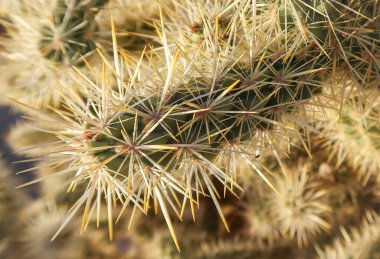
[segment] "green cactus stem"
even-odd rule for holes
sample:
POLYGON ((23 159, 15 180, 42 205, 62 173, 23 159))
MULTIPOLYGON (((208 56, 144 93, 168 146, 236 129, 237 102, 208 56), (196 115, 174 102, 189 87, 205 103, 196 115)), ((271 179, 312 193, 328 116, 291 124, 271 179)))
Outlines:
POLYGON ((311 46, 316 45, 327 54, 318 61, 321 65, 325 64, 332 68, 332 63, 350 73, 359 82, 363 84, 367 84, 377 79, 380 71, 378 60, 380 31, 379 22, 379 18, 377 14, 380 7, 378 1, 340 1, 328 1, 297 0, 293 1, 284 1, 279 7, 279 16, 281 27, 288 32, 293 29, 298 29, 314 42, 311 46))
MULTIPOLYGON (((86 126, 89 133, 88 147, 100 162, 104 162, 109 169, 123 173, 128 168, 132 154, 138 152, 137 146, 146 145, 152 146, 201 145, 206 147, 199 154, 211 161, 218 155, 218 151, 226 143, 250 140, 256 131, 272 130, 281 120, 282 114, 291 114, 300 103, 308 101, 311 97, 320 92, 321 88, 318 84, 318 77, 316 73, 311 73, 307 77, 303 76, 286 77, 286 68, 295 67, 302 61, 294 60, 287 64, 277 62, 273 65, 276 69, 261 72, 259 78, 247 80, 246 76, 251 70, 240 63, 228 71, 216 84, 213 89, 201 78, 195 78, 182 85, 173 93, 168 95, 163 105, 158 104, 160 99, 158 95, 142 98, 133 98, 128 102, 127 111, 122 113, 109 123, 107 130, 100 133, 91 125, 86 126), (130 143, 126 146, 119 141, 124 138, 130 143), (136 140, 135 136, 139 136, 136 140)), ((178 167, 175 163, 181 155, 177 150, 163 150, 158 148, 144 153, 148 156, 141 160, 150 167, 154 162, 165 168, 178 167)))
POLYGON ((69 1, 59 0, 53 14, 53 26, 43 26, 41 29, 41 35, 42 37, 39 43, 39 47, 42 54, 48 59, 57 63, 74 63, 83 56, 95 49, 94 35, 97 30, 97 25, 95 19, 97 14, 108 1, 109 0, 93 0, 79 1, 75 0, 69 1))

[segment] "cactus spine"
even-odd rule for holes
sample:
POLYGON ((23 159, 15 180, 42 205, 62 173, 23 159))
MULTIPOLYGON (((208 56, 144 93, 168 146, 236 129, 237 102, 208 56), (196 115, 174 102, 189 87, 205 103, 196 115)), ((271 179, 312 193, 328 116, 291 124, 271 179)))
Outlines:
POLYGON ((47 58, 54 62, 74 64, 78 60, 95 49, 94 33, 96 33, 97 27, 95 20, 97 14, 108 1, 106 0, 92 0, 80 1, 74 0, 72 1, 58 0, 54 11, 53 12, 53 22, 52 26, 43 26, 41 29, 41 38, 39 42, 41 53, 47 58))

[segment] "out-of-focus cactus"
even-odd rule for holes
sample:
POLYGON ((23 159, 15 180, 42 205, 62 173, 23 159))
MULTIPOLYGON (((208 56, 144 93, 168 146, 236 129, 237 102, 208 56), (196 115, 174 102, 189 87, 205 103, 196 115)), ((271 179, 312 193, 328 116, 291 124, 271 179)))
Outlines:
POLYGON ((330 121, 321 125, 323 129, 323 134, 327 136, 324 144, 331 152, 331 159, 336 157, 338 165, 347 160, 353 167, 358 169, 362 174, 363 179, 373 174, 378 176, 380 172, 380 121, 380 97, 378 90, 366 91, 367 96, 365 100, 361 99, 359 100, 355 98, 350 100, 343 109, 341 113, 332 111, 330 113, 330 121))
POLYGON ((317 247, 318 257, 324 259, 362 258, 378 258, 380 255, 380 229, 378 215, 369 222, 365 220, 359 227, 347 229, 342 227, 341 232, 341 236, 333 241, 331 245, 328 245, 322 248, 321 247, 317 247))
POLYGON ((4 0, 0 0, 0 13, 3 14, 9 12, 15 13, 19 12, 22 8, 23 2, 25 1, 21 0, 12 1, 4 0))
POLYGON ((311 166, 304 162, 293 169, 288 169, 289 174, 284 177, 288 179, 282 179, 278 181, 277 189, 279 194, 272 194, 272 213, 279 223, 281 232, 291 238, 296 238, 298 245, 303 245, 307 243, 310 236, 314 236, 323 230, 327 231, 330 227, 326 219, 331 209, 326 203, 327 199, 327 192, 317 181, 313 180, 311 166))
POLYGON ((252 197, 252 201, 244 204, 245 208, 244 217, 251 229, 251 236, 257 240, 256 243, 261 244, 265 241, 264 244, 270 248, 278 240, 280 235, 287 237, 291 240, 296 239, 298 246, 302 246, 307 245, 308 241, 324 230, 326 232, 330 227, 327 221, 331 208, 327 203, 328 193, 313 173, 310 161, 304 160, 300 160, 296 166, 283 168, 287 174, 283 175, 281 172, 277 172, 273 183, 278 193, 272 192, 266 188, 259 192, 251 192, 252 197))
POLYGON ((144 48, 150 49, 159 46, 159 38, 155 32, 154 19, 158 19, 160 15, 159 6, 164 4, 168 1, 154 1, 142 0, 138 1, 130 0, 112 0, 105 6, 104 10, 99 17, 99 33, 101 44, 106 48, 112 50, 112 35, 109 28, 110 28, 111 20, 114 22, 116 30, 116 36, 118 40, 118 45, 125 51, 131 54, 136 54, 138 59, 144 48))
POLYGON ((48 105, 58 106, 60 97, 58 92, 64 88, 66 84, 70 84, 70 66, 83 64, 82 57, 87 57, 95 50, 97 25, 95 18, 100 9, 106 4, 107 0, 92 0, 88 1, 68 0, 56 0, 52 1, 38 0, 36 1, 23 3, 19 11, 5 10, 5 16, 1 23, 7 31, 7 35, 0 35, 4 50, 0 50, 0 57, 3 61, 1 65, 2 77, 0 86, 5 95, 14 99, 32 104, 36 107, 44 107, 48 105))
MULTIPOLYGON (((107 240, 108 233, 104 228, 96 229, 96 218, 91 218, 86 222, 87 234, 83 235, 80 230, 80 218, 76 216, 70 219, 70 226, 61 229, 62 224, 67 223, 66 214, 67 207, 62 203, 59 205, 52 201, 49 196, 44 196, 43 200, 30 202, 21 212, 19 218, 19 222, 21 222, 21 229, 17 239, 18 243, 17 251, 12 251, 12 255, 20 255, 24 258, 28 259, 37 257, 42 258, 112 258, 141 258, 145 254, 138 250, 143 245, 137 242, 142 241, 137 238, 137 232, 132 228, 127 231, 127 222, 118 222, 123 226, 116 231, 114 243, 107 240)), ((99 220, 99 225, 107 224, 107 218, 103 218, 99 220)))
POLYGON ((94 35, 96 28, 95 18, 100 9, 106 4, 108 0, 98 0, 82 1, 72 0, 68 1, 64 0, 57 0, 54 4, 51 24, 41 26, 40 31, 41 37, 39 41, 39 47, 40 51, 44 57, 54 62, 63 63, 74 64, 78 61, 80 61, 80 57, 88 55, 95 48, 94 35))
POLYGON ((23 224, 23 227, 19 239, 20 244, 19 251, 23 256, 25 258, 33 258, 37 257, 42 258, 83 258, 85 254, 85 239, 79 235, 78 220, 76 219, 72 220, 71 225, 67 227, 57 236, 54 235, 59 229, 61 225, 65 222, 66 216, 66 208, 57 208, 54 202, 47 202, 41 199, 41 201, 33 203, 26 207, 22 213, 20 219, 23 224))
MULTIPOLYGON (((58 141, 59 139, 53 134, 49 134, 48 131, 43 132, 39 130, 39 126, 37 122, 35 123, 30 123, 23 121, 25 122, 20 122, 12 127, 12 128, 8 133, 6 137, 6 141, 10 148, 12 148, 15 153, 19 153, 25 155, 33 155, 37 153, 41 154, 43 151, 43 146, 50 142, 58 141)), ((54 129, 53 124, 50 130, 54 129)))
POLYGON ((250 228, 250 235, 254 237, 258 240, 258 243, 265 243, 272 244, 279 238, 280 232, 278 223, 273 220, 273 216, 270 212, 271 208, 271 204, 267 201, 267 197, 266 199, 261 197, 253 200, 252 204, 247 206, 249 211, 245 214, 246 220, 249 224, 250 228), (262 199, 263 201, 258 200, 262 199))
POLYGON ((331 212, 328 216, 328 220, 333 229, 330 231, 332 232, 336 231, 339 226, 345 226, 366 220, 376 214, 377 207, 379 203, 378 199, 380 194, 377 188, 379 179, 375 176, 370 177, 366 179, 362 179, 361 172, 356 170, 349 166, 347 161, 336 168, 330 161, 330 164, 326 163, 328 159, 326 155, 324 158, 325 162, 319 167, 319 183, 323 185, 328 192, 328 202, 331 208, 331 212))
POLYGON ((278 222, 274 216, 272 212, 271 195, 272 190, 268 190, 268 188, 258 188, 255 191, 253 186, 246 191, 247 200, 242 201, 244 220, 247 222, 247 226, 248 230, 247 232, 248 236, 252 238, 251 242, 258 246, 263 248, 268 247, 272 247, 280 238, 280 227, 278 222))
POLYGON ((6 257, 13 258, 16 250, 19 245, 18 241, 15 237, 15 233, 17 233, 21 230, 21 226, 19 216, 20 212, 22 208, 26 203, 26 195, 19 190, 16 190, 17 184, 14 178, 11 174, 9 169, 5 165, 4 161, 0 160, 0 228, 0 255, 6 257))

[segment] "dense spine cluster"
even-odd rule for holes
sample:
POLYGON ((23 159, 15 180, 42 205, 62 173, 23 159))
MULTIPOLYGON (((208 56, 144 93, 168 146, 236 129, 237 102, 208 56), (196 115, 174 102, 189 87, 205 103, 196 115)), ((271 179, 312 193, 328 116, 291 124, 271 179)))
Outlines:
POLYGON ((351 165, 359 170, 364 179, 372 175, 378 176, 380 172, 380 165, 379 161, 380 149, 379 141, 380 137, 379 119, 380 111, 378 90, 375 89, 372 91, 363 92, 363 96, 366 96, 365 100, 356 98, 351 98, 342 111, 340 115, 335 112, 330 113, 331 122, 323 124, 323 133, 330 137, 323 143, 331 152, 330 158, 337 157, 337 161, 338 165, 348 160, 351 165))
MULTIPOLYGON (((0 90, 6 93, 3 95, 22 102, 26 102, 41 109, 46 109, 48 105, 58 107, 60 103, 59 88, 71 83, 72 65, 83 66, 83 58, 89 58, 99 45, 98 40, 100 36, 99 27, 97 23, 97 16, 107 2, 102 0, 88 0, 84 1, 74 0, 57 0, 51 1, 37 0, 32 2, 25 2, 19 5, 17 11, 6 10, 0 14, 0 22, 5 28, 7 34, 0 34, 3 47, 0 51, 2 77, 0 79, 0 90)), ((92 67, 96 67, 95 62, 92 67)))
POLYGON ((139 143, 153 146, 170 145, 178 148, 171 150, 160 150, 149 152, 149 158, 143 158, 144 163, 150 166, 155 162, 163 167, 172 168, 178 168, 178 157, 180 147, 201 145, 210 146, 199 152, 200 155, 211 160, 216 157, 224 143, 248 141, 259 131, 272 130, 281 120, 281 114, 294 112, 298 104, 306 101, 319 91, 320 87, 301 83, 290 85, 278 78, 277 70, 260 73, 262 78, 249 81, 245 78, 251 72, 240 65, 226 73, 224 77, 216 82, 214 87, 207 83, 201 78, 191 79, 173 93, 168 94, 161 104, 158 94, 147 97, 137 97, 127 101, 128 105, 125 110, 109 123, 108 129, 98 135, 95 128, 90 125, 86 127, 91 138, 88 144, 101 162, 113 157, 106 165, 112 170, 126 174, 122 168, 128 168, 131 155, 139 143), (117 141, 123 137, 125 141, 117 141), (124 143, 128 139, 128 144, 124 143), (138 137, 134 139, 134 135, 138 137))
POLYGON ((80 1, 74 0, 72 1, 58 0, 55 7, 52 18, 53 20, 51 26, 44 25, 41 29, 41 38, 39 42, 39 48, 44 57, 53 61, 53 62, 75 64, 75 61, 80 60, 81 56, 85 56, 96 48, 94 40, 94 34, 96 33, 97 25, 95 19, 96 15, 104 6, 108 0, 92 0, 80 1))

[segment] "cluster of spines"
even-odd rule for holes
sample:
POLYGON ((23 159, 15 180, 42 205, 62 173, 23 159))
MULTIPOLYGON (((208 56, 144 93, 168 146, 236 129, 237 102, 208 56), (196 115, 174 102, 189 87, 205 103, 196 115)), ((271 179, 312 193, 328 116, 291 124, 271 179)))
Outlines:
POLYGON ((140 55, 144 48, 148 49, 152 48, 159 47, 157 34, 155 32, 155 28, 152 20, 159 18, 159 6, 165 4, 167 0, 154 2, 146 0, 135 1, 131 0, 118 0, 116 1, 110 1, 104 9, 98 20, 99 28, 102 33, 100 41, 101 47, 112 49, 112 35, 108 31, 111 20, 114 22, 116 30, 116 36, 118 39, 118 45, 125 51, 132 54, 140 55))
MULTIPOLYGON (((142 136, 148 132, 142 141, 146 144, 153 145, 207 145, 211 147, 199 152, 203 156, 211 160, 217 155, 223 143, 248 141, 254 137, 256 131, 273 129, 277 123, 281 122, 281 114, 293 112, 297 105, 310 99, 321 88, 313 85, 289 85, 284 81, 276 83, 279 79, 275 69, 274 72, 260 73, 261 79, 244 78, 251 72, 241 67, 229 70, 223 79, 217 81, 214 89, 201 78, 196 78, 181 86, 173 94, 169 94, 163 104, 159 104, 159 96, 134 98, 128 101, 128 111, 120 114, 108 124, 108 131, 93 135, 88 143, 101 162, 119 153, 123 155, 108 162, 107 166, 116 171, 122 163, 127 167, 129 159, 124 159, 133 149, 133 143, 129 146, 118 143, 118 139, 123 139, 123 132, 127 138, 132 139, 134 133, 138 136, 142 136)), ((159 150, 149 154, 150 158, 164 167, 171 168, 174 163, 174 156, 178 155, 177 151, 159 150)), ((97 132, 92 126, 88 124, 87 129, 89 133, 97 132)), ((149 165, 153 164, 148 160, 143 159, 149 165)))
MULTIPOLYGON (((19 10, 5 9, 0 19, 6 30, 6 34, 0 34, 2 40, 0 54, 2 60, 1 64, 2 76, 0 84, 4 96, 24 102, 31 102, 34 107, 45 109, 51 105, 56 107, 60 105, 59 89, 61 85, 69 84, 69 77, 73 75, 71 65, 79 66, 84 64, 82 57, 90 57, 98 46, 100 34, 98 24, 99 13, 107 2, 103 0, 88 0, 84 1, 74 0, 56 0, 52 1, 38 0, 31 2, 21 2, 19 10)), ((7 103, 13 104, 4 98, 7 103)), ((92 63, 93 67, 97 65, 92 63)))
POLYGON ((83 1, 71 0, 73 1, 58 0, 52 16, 53 22, 52 26, 48 26, 46 25, 41 28, 41 38, 39 43, 40 51, 45 57, 53 62, 75 64, 75 60, 80 60, 81 56, 85 56, 96 48, 94 40, 97 26, 95 21, 96 15, 107 2, 109 0, 97 0, 83 1))
POLYGON ((340 229, 341 233, 340 237, 336 238, 331 245, 327 245, 323 247, 316 246, 318 257, 323 259, 326 258, 340 259, 341 258, 377 258, 380 253, 380 233, 379 220, 378 215, 374 215, 369 221, 363 221, 358 227, 354 228, 352 227, 348 229, 343 227, 340 229))
POLYGON ((321 124, 322 131, 328 138, 324 140, 324 144, 331 152, 330 159, 336 158, 338 166, 346 160, 354 167, 361 172, 362 179, 368 179, 370 175, 379 175, 380 169, 380 165, 377 158, 380 154, 380 147, 378 143, 380 138, 379 117, 380 112, 379 107, 379 91, 376 89, 368 91, 363 91, 362 95, 367 98, 351 98, 339 114, 333 111, 330 112, 330 122, 321 124))
POLYGON ((280 22, 285 30, 290 31, 289 27, 294 27, 311 40, 311 46, 325 53, 317 63, 324 67, 329 67, 330 72, 340 67, 353 74, 353 78, 364 86, 376 79, 379 72, 379 65, 377 61, 379 50, 379 35, 380 29, 378 25, 378 11, 379 5, 377 1, 349 1, 346 3, 342 3, 335 1, 322 1, 318 2, 310 1, 300 1, 285 1, 279 6, 280 22))

